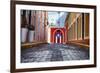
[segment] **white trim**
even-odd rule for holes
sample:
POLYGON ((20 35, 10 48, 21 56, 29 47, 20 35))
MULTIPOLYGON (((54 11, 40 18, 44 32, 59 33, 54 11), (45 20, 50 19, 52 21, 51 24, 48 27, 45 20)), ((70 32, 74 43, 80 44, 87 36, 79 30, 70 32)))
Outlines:
POLYGON ((55 7, 45 6, 41 6, 27 5, 22 5, 18 4, 17 6, 16 4, 16 15, 15 13, 16 17, 15 19, 16 19, 15 25, 16 23, 16 33, 15 31, 16 35, 16 41, 15 39, 16 42, 14 43, 17 43, 15 47, 17 48, 15 48, 16 52, 16 56, 15 54, 16 58, 16 69, 30 68, 34 68, 47 67, 53 67, 57 66, 55 67, 60 66, 70 66, 79 65, 94 64, 94 10, 93 9, 79 8, 73 8, 69 7, 71 8, 67 7, 55 7), (69 61, 65 61, 61 62, 63 61, 59 62, 61 61, 55 62, 45 62, 33 63, 35 62, 31 63, 20 63, 21 61, 20 62, 21 58, 20 60, 21 52, 20 48, 21 50, 20 45, 21 47, 20 41, 21 43, 20 38, 20 10, 23 9, 31 10, 29 9, 34 10, 47 10, 51 11, 49 10, 56 11, 60 11, 75 12, 79 12, 90 13, 90 25, 91 23, 90 29, 91 33, 90 34, 90 59, 88 60, 83 60, 69 61))

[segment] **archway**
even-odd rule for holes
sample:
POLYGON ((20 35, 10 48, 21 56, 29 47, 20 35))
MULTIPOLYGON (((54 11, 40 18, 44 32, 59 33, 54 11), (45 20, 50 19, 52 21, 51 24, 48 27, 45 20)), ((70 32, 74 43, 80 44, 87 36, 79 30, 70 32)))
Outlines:
POLYGON ((54 36, 54 43, 63 43, 64 41, 64 34, 62 30, 58 29, 56 31, 55 29, 54 36))

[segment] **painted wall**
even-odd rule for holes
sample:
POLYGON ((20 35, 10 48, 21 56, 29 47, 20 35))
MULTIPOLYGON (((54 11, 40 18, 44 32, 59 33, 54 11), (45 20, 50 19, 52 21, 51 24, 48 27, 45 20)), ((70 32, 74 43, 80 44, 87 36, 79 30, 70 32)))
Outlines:
POLYGON ((65 25, 66 23, 65 27, 69 27, 68 28, 67 33, 68 31, 67 35, 68 33, 68 41, 67 42, 81 43, 82 44, 89 47, 89 39, 90 41, 89 36, 89 14, 87 13, 76 13, 73 12, 69 13, 69 15, 67 19, 66 20, 65 25), (67 25, 68 25, 69 26, 67 26, 67 25))

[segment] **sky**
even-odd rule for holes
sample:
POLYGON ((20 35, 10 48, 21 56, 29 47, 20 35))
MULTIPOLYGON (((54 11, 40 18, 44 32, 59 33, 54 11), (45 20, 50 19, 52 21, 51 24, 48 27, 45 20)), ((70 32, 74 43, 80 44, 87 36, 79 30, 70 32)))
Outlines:
POLYGON ((48 19, 49 25, 61 26, 62 28, 64 26, 65 20, 68 13, 69 12, 58 12, 60 13, 56 12, 52 11, 53 12, 48 12, 48 19))

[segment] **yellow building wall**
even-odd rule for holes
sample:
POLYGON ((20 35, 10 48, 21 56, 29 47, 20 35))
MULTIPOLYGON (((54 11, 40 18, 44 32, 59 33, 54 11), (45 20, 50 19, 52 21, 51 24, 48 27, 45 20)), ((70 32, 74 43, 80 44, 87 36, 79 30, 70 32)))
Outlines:
POLYGON ((65 24, 68 24, 64 26, 68 26, 68 29, 67 30, 68 30, 67 36, 68 35, 68 38, 67 38, 68 39, 68 42, 80 42, 81 43, 82 42, 82 43, 86 43, 87 45, 89 45, 89 13, 75 13, 75 12, 71 12, 71 13, 69 13, 68 17, 66 18, 66 21, 65 24), (85 30, 83 31, 83 30, 85 30), (83 42, 84 41, 84 42, 83 42))

